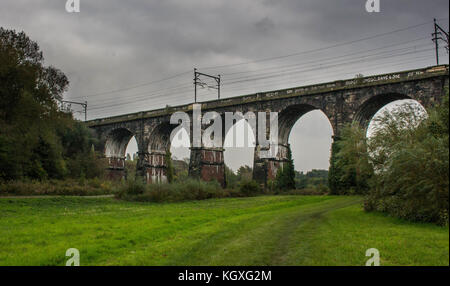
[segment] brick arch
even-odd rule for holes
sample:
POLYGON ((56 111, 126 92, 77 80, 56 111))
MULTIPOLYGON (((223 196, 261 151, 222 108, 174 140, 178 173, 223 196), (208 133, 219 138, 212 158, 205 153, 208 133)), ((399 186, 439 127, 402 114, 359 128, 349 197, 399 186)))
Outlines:
POLYGON ((130 129, 123 127, 117 127, 110 130, 106 133, 106 137, 104 141, 103 150, 104 154, 108 161, 108 169, 106 175, 109 178, 115 180, 124 178, 126 176, 125 167, 126 149, 128 144, 131 139, 135 134, 130 129))
POLYGON ((128 144, 131 139, 135 134, 130 130, 126 128, 121 127, 117 128, 111 130, 107 135, 105 144, 104 151, 106 157, 125 157, 126 148, 128 144))
POLYGON ((279 144, 288 145, 288 140, 292 129, 295 124, 302 116, 311 111, 316 110, 320 110, 325 116, 328 120, 334 132, 334 127, 332 122, 329 117, 325 111, 312 105, 308 104, 298 104, 289 106, 281 111, 278 116, 279 128, 279 144))
POLYGON ((179 125, 175 124, 171 124, 169 118, 165 118, 168 119, 155 123, 155 126, 149 134, 148 139, 144 147, 147 151, 143 154, 144 176, 146 177, 146 181, 152 183, 167 182, 167 170, 166 153, 170 150, 171 142, 171 133, 179 125))
POLYGON ((171 125, 169 121, 165 121, 160 123, 154 128, 150 134, 148 144, 148 152, 157 151, 164 151, 169 150, 171 144, 170 139, 171 132, 178 126, 174 124, 172 124, 171 125))

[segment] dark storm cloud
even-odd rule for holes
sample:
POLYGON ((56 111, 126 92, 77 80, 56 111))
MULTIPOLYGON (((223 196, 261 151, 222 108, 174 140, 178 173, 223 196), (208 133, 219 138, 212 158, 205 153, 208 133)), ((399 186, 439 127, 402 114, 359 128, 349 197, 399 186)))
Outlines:
MULTIPOLYGON (((123 92, 86 97, 90 94, 118 89, 159 79, 166 76, 190 70, 194 67, 204 67, 244 62, 318 48, 431 21, 433 17, 446 19, 440 22, 447 28, 449 0, 381 0, 381 13, 366 13, 364 0, 261 0, 257 1, 229 0, 159 0, 147 1, 129 0, 81 0, 81 12, 69 14, 65 10, 65 0, 1 0, 0 5, 0 26, 24 31, 41 46, 47 63, 58 67, 69 76, 70 88, 66 95, 67 99, 88 100, 91 110, 88 117, 93 118, 148 109, 191 101, 191 98, 168 97, 151 99, 123 105, 130 96, 174 85, 191 84, 191 73, 166 84, 148 86, 123 92), (115 104, 121 106, 104 109, 97 108, 115 104)), ((324 76, 315 81, 334 80, 344 76, 345 70, 326 76, 323 69, 300 76, 302 78, 324 76)), ((273 61, 241 66, 237 69, 215 69, 210 71, 216 73, 271 67, 273 61)), ((431 35, 431 26, 404 32, 402 40, 431 35)), ((304 58, 309 60, 346 52, 356 51, 357 47, 349 46, 304 58)), ((389 44, 396 40, 397 35, 380 38, 375 42, 361 43, 358 48, 364 48, 389 44)), ((233 90, 228 95, 237 95, 254 91, 264 87, 249 83, 253 90, 233 90)), ((265 89, 286 87, 287 82, 275 82, 272 86, 268 80, 265 89)), ((289 63, 289 58, 279 63, 289 63)), ((380 69, 373 72, 392 71, 380 69)), ((227 85, 222 92, 227 95, 227 85)), ((349 70, 355 74, 360 70, 349 70)))

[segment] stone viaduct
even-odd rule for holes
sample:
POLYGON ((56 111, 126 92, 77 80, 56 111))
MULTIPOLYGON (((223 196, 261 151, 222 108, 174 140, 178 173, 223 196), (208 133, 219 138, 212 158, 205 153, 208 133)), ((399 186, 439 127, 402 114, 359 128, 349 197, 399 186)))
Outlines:
MULTIPOLYGON (((401 99, 414 99, 427 108, 440 101, 449 83, 449 65, 442 65, 420 69, 332 82, 260 93, 205 102, 201 104, 202 112, 215 111, 222 115, 226 112, 270 112, 278 112, 279 144, 278 153, 275 158, 263 159, 259 156, 261 149, 257 141, 254 156, 254 179, 264 184, 275 176, 277 170, 286 158, 288 139, 291 129, 298 119, 309 111, 319 109, 327 116, 331 124, 335 138, 339 136, 342 126, 350 122, 357 122, 367 129, 371 119, 380 108, 393 101, 401 99)), ((160 182, 166 180, 166 168, 165 155, 170 146, 170 134, 178 125, 170 124, 170 115, 177 111, 187 112, 192 119, 193 105, 185 105, 87 121, 88 126, 94 130, 100 140, 102 151, 109 160, 109 178, 120 178, 124 176, 126 146, 134 135, 138 145, 138 162, 137 169, 140 175, 146 177, 147 182, 160 182)), ((216 180, 225 186, 225 178, 223 148, 191 147, 189 175, 206 180, 216 180)), ((223 130, 223 140, 227 131, 223 130)))

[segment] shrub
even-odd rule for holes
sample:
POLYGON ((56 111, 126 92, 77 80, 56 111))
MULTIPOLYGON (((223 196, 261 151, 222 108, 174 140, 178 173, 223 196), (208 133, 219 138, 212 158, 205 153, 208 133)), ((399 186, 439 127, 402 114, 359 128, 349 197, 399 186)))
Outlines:
POLYGON ((370 157, 375 171, 371 183, 371 190, 366 198, 364 206, 367 211, 375 210, 385 212, 398 217, 413 221, 431 222, 443 225, 448 224, 449 201, 449 147, 448 118, 448 94, 441 105, 429 111, 428 118, 421 117, 413 107, 405 106, 392 113, 387 113, 377 120, 378 127, 373 137, 369 142, 370 157))
POLYGON ((261 191, 260 187, 256 181, 252 180, 248 180, 241 182, 241 183, 239 187, 240 192, 245 196, 253 196, 261 193, 261 191))
POLYGON ((47 195, 70 195, 77 196, 100 195, 110 194, 114 193, 113 183, 108 181, 102 181, 98 179, 88 179, 83 182, 80 180, 59 180, 37 181, 38 180, 30 181, 20 181, 0 182, 0 196, 24 196, 47 195))
POLYGON ((117 194, 117 197, 122 199, 134 201, 165 202, 174 202, 192 200, 202 200, 206 199, 227 197, 233 194, 229 191, 223 190, 217 181, 207 182, 191 179, 187 179, 186 181, 180 182, 156 184, 150 184, 144 185, 143 183, 129 182, 123 184, 117 194))

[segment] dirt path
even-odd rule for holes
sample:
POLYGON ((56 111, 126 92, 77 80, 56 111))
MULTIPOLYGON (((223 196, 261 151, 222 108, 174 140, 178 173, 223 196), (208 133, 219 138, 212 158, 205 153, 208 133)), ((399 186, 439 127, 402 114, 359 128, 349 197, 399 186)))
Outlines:
POLYGON ((304 240, 294 242, 293 240, 295 236, 294 233, 298 231, 299 228, 311 227, 315 227, 319 225, 321 220, 323 220, 326 213, 360 203, 360 200, 355 200, 348 202, 342 202, 328 206, 320 206, 316 209, 310 212, 306 213, 302 211, 286 219, 286 222, 281 231, 278 235, 279 237, 278 245, 271 258, 271 265, 285 265, 289 255, 289 250, 293 243, 302 244, 302 248, 307 249, 308 239, 306 236, 304 240))

